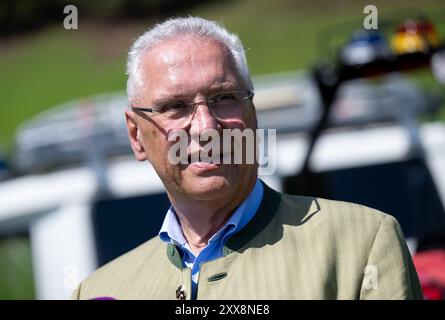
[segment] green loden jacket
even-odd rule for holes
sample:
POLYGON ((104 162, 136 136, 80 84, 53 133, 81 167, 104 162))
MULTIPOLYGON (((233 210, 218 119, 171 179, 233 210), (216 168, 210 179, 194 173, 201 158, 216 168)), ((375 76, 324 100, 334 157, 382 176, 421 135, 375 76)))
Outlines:
MULTIPOLYGON (((223 257, 201 264, 199 277, 197 299, 422 299, 422 293, 413 263, 398 222, 392 217, 381 212, 360 205, 323 199, 282 194, 273 190, 264 184, 264 195, 260 207, 252 220, 226 243, 223 257)), ((92 299, 102 297, 111 297, 117 299, 177 299, 178 291, 186 299, 190 299, 191 269, 182 266, 179 252, 174 245, 165 243, 155 237, 97 270, 83 282, 73 294, 73 299, 92 299)))

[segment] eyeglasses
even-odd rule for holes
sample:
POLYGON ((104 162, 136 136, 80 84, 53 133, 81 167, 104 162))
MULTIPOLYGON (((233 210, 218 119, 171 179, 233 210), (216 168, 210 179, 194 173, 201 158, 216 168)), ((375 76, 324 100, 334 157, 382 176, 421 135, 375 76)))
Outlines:
POLYGON ((209 108, 210 112, 216 119, 221 121, 240 120, 244 118, 247 114, 249 104, 247 102, 253 99, 254 93, 249 91, 230 91, 226 92, 221 92, 210 95, 203 101, 193 102, 192 98, 181 98, 163 101, 157 103, 151 107, 132 107, 133 110, 148 112, 151 118, 156 118, 164 126, 172 128, 182 128, 186 126, 193 117, 197 106, 205 102, 209 108))

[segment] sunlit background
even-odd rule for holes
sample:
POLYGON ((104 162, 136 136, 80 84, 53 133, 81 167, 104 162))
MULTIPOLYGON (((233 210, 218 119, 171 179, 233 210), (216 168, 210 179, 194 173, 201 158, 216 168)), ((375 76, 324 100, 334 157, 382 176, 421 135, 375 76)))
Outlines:
POLYGON ((167 17, 192 15, 218 21, 241 38, 247 51, 248 64, 257 89, 256 100, 261 127, 277 129, 276 173, 263 179, 274 187, 288 193, 307 194, 362 203, 392 214, 400 221, 418 268, 426 298, 445 298, 445 271, 436 271, 444 268, 445 138, 444 75, 445 55, 436 54, 437 70, 433 73, 429 60, 445 44, 445 3, 441 0, 397 0, 393 1, 255 0, 225 1, 137 0, 89 1, 41 0, 5 0, 0 3, 0 299, 65 299, 76 285, 96 268, 152 237, 157 231, 168 203, 159 180, 149 165, 136 163, 129 152, 124 124, 126 74, 125 67, 127 50, 138 35, 167 17), (334 65, 353 68, 376 60, 378 68, 382 57, 393 63, 396 55, 414 54, 405 73, 370 72, 372 76, 340 86, 330 114, 319 135, 315 132, 325 107, 313 74, 325 75, 334 65), (353 33, 363 28, 364 6, 372 3, 378 10, 379 30, 372 34, 353 33), (63 8, 70 3, 78 8, 78 30, 65 30, 63 8), (408 18, 413 24, 426 20, 435 30, 431 39, 424 34, 411 36, 408 18), (305 156, 313 136, 316 140, 310 170, 306 170, 305 156), (428 64, 414 70, 411 66, 425 57, 428 64))

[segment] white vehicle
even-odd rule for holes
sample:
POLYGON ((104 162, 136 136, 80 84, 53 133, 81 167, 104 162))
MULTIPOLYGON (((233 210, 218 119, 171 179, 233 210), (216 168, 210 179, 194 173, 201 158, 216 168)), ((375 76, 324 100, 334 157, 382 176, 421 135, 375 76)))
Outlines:
MULTIPOLYGON (((123 112, 126 106, 124 93, 97 96, 69 103, 51 110, 30 121, 18 130, 16 164, 24 175, 0 183, 0 235, 27 232, 31 240, 34 280, 38 299, 67 299, 79 282, 100 266, 156 235, 169 205, 162 183, 149 163, 138 163, 130 152, 126 135, 123 112)), ((425 94, 407 79, 397 75, 386 78, 377 84, 358 80, 342 87, 336 101, 330 121, 330 129, 325 130, 316 144, 309 165, 317 188, 305 191, 300 176, 308 147, 308 132, 317 122, 320 116, 320 101, 312 80, 306 73, 297 72, 255 78, 255 101, 260 128, 273 128, 277 130, 276 153, 268 149, 267 159, 277 164, 273 174, 260 177, 272 187, 285 192, 316 192, 312 195, 361 203, 384 211, 397 217, 410 241, 412 252, 416 250, 417 240, 436 232, 443 232, 445 224, 445 124, 432 122, 413 127, 413 115, 431 112, 440 100, 425 94)))

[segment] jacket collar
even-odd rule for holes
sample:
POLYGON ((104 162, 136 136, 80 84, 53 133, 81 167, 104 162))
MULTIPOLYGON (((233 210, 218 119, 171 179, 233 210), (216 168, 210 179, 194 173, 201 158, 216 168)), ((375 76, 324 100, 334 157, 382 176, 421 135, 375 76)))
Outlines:
MULTIPOLYGON (((263 198, 256 214, 245 227, 231 237, 228 240, 223 248, 223 252, 224 256, 242 247, 263 229, 266 227, 275 214, 281 201, 281 194, 270 188, 262 181, 260 180, 264 188, 263 198)), ((184 268, 182 261, 181 251, 172 243, 167 243, 167 255, 171 263, 180 269, 184 268)))
POLYGON ((275 215, 280 205, 282 194, 268 187, 262 180, 264 190, 263 199, 257 212, 250 222, 241 230, 232 236, 226 243, 223 249, 224 257, 232 252, 236 251, 244 246, 263 230, 270 222, 275 215))
MULTIPOLYGON (((282 202, 282 194, 268 187, 264 182, 260 180, 264 188, 264 194, 258 211, 255 215, 245 227, 228 239, 223 249, 224 257, 235 251, 237 251, 244 247, 268 225, 276 214, 282 202)), ((173 243, 169 243, 167 246, 167 255, 172 264, 181 269, 183 269, 182 258, 180 252, 173 243)), ((304 198, 304 202, 308 204, 302 215, 301 223, 303 223, 307 220, 314 214, 320 210, 319 203, 311 198, 304 198)))

